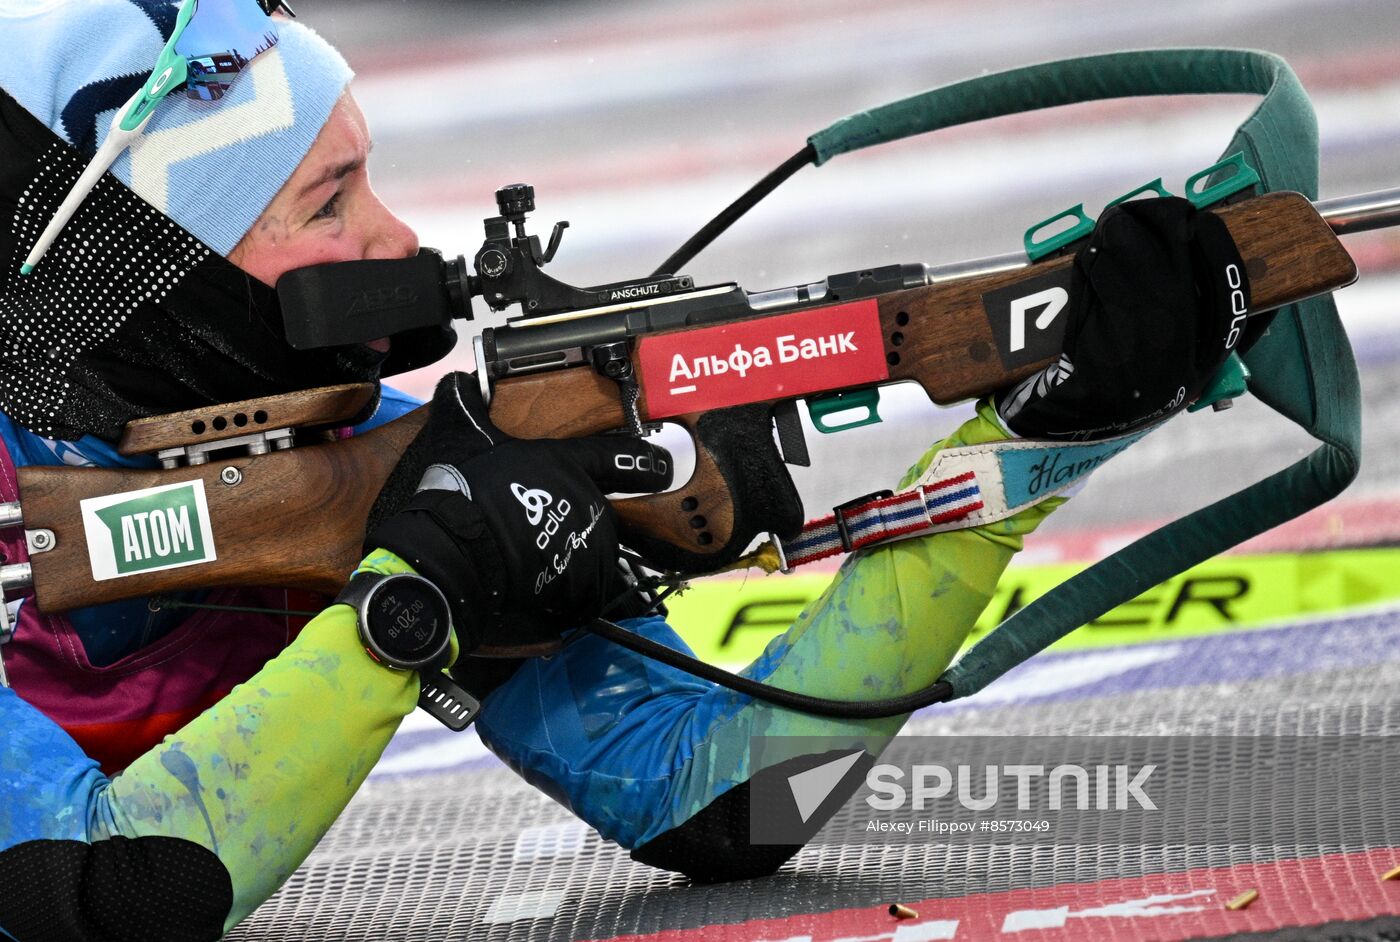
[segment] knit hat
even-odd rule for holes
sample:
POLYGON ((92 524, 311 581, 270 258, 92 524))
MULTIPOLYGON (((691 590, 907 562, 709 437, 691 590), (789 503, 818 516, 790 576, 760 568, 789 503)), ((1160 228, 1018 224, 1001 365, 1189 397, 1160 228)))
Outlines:
MULTIPOLYGON (((55 439, 76 439, 89 434, 114 442, 133 418, 341 383, 374 381, 389 368, 412 369, 441 356, 456 335, 441 328, 424 344, 396 341, 389 357, 364 345, 297 351, 286 342, 276 292, 242 272, 225 257, 291 175, 320 132, 351 74, 341 57, 305 26, 278 19, 279 43, 254 57, 219 101, 190 100, 178 90, 161 101, 140 139, 94 186, 31 275, 19 274, 23 260, 105 135, 113 116, 147 79, 180 11, 168 0, 0 0, 0 311, 0 409, 33 432, 55 439)), ((199 0, 213 6, 252 0, 199 0)))
MULTIPOLYGON (((254 57, 219 101, 192 100, 178 90, 166 96, 136 143, 116 161, 110 171, 146 202, 219 254, 228 255, 305 156, 351 77, 352 71, 338 52, 305 25, 280 18, 276 22, 278 44, 254 57)), ((105 138, 115 112, 142 86, 173 29, 179 6, 164 0, 0 0, 0 30, 7 52, 0 56, 0 88, 77 150, 84 159, 90 158, 105 138)), ((251 0, 199 0, 204 4, 255 3, 251 0)))

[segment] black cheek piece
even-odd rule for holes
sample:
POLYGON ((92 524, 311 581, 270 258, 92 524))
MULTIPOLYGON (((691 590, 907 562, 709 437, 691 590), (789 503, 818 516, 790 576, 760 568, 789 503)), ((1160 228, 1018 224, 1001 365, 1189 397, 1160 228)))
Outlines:
POLYGON ((456 345, 457 335, 449 324, 463 302, 452 297, 445 280, 442 256, 433 249, 423 248, 413 257, 320 264, 289 271, 279 279, 276 288, 276 332, 294 349, 308 351, 361 344, 385 336, 392 340, 390 351, 380 370, 380 376, 393 376, 429 365, 443 359, 456 345))

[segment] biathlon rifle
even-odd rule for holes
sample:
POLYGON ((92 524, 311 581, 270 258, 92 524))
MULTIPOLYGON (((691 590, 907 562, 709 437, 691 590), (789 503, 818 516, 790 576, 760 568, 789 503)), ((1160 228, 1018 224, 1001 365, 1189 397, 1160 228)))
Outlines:
MULTIPOLYGON (((524 229, 534 192, 517 185, 498 192, 500 215, 486 220, 487 237, 472 266, 425 252, 415 259, 320 266, 279 288, 290 311, 304 298, 334 313, 369 303, 412 313, 422 323, 471 313, 466 298, 480 294, 494 310, 520 304, 522 317, 475 337, 478 372, 494 423, 515 437, 572 437, 620 429, 643 435, 662 421, 680 423, 695 440, 695 472, 673 491, 614 501, 629 543, 652 565, 684 575, 709 573, 735 561, 761 532, 788 532, 802 522, 788 511, 778 520, 764 497, 786 462, 803 464, 806 453, 795 402, 804 398, 819 430, 849 428, 873 420, 878 387, 914 381, 939 405, 989 394, 1041 369, 1058 356, 1074 246, 1093 226, 1080 206, 1028 230, 1023 253, 941 266, 893 265, 842 273, 811 284, 750 293, 733 283, 701 287, 667 267, 650 277, 582 290, 540 272, 559 246, 560 223, 546 251, 524 229), (865 408, 856 421, 828 426, 825 415, 865 408), (1045 240, 1034 238, 1066 215, 1073 227, 1045 240)), ((0 584, 9 595, 31 583, 41 610, 49 612, 194 588, 275 585, 334 594, 360 559, 366 520, 383 482, 426 419, 426 406, 360 436, 337 441, 325 433, 364 409, 374 390, 367 384, 313 390, 132 421, 118 444, 122 455, 157 455, 163 468, 146 470, 30 466, 19 469, 20 501, 0 509, 0 526, 24 525, 30 561, 0 568, 0 584)), ((1268 192, 1211 208, 1227 225, 1247 265, 1256 315, 1348 284, 1357 270, 1336 236, 1400 222, 1400 189, 1313 204, 1295 192, 1268 192)), ((1188 195, 1202 207, 1252 182, 1247 165, 1235 157, 1193 177, 1192 184, 1234 165, 1233 179, 1188 195)), ((1244 391, 1228 370, 1202 403, 1244 391)), ((1127 196, 1163 189, 1157 180, 1127 196)))

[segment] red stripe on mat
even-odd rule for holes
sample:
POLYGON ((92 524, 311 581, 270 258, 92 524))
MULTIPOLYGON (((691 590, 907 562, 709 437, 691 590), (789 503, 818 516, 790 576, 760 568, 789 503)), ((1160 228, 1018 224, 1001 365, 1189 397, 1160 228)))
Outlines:
POLYGON ((1066 940, 1187 940, 1400 914, 1400 880, 1382 882, 1379 877, 1400 863, 1400 847, 1365 852, 1230 866, 975 895, 965 897, 898 900, 918 913, 915 919, 895 920, 884 906, 794 916, 614 938, 611 942, 732 942, 758 940, 821 942, 857 938, 871 942, 938 939, 1055 942, 1066 940), (1260 894, 1254 903, 1241 911, 1227 911, 1225 904, 1251 888, 1260 894))

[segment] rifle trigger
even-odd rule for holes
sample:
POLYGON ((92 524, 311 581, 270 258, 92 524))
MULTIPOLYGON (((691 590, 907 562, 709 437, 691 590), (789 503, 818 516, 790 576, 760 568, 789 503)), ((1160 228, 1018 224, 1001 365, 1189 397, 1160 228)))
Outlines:
POLYGON ((779 403, 774 409, 773 416, 781 452, 785 462, 792 465, 807 467, 811 466, 811 461, 796 400, 792 399, 779 403))

